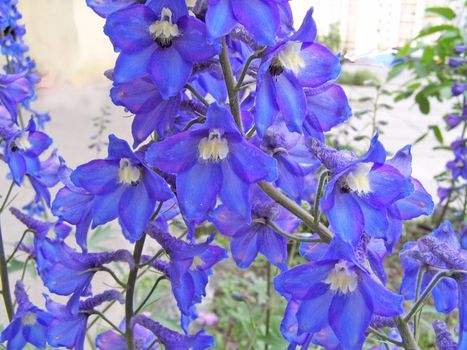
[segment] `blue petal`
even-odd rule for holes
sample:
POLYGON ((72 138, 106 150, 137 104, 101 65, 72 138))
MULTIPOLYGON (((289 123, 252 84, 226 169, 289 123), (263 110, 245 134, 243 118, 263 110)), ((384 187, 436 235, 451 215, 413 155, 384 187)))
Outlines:
POLYGON ((160 169, 168 173, 174 174, 185 171, 194 165, 198 158, 198 145, 202 137, 194 137, 192 132, 182 132, 171 137, 163 141, 152 144, 146 153, 146 160, 150 165, 160 169))
POLYGON ((342 193, 337 183, 332 191, 334 195, 333 198, 334 204, 326 212, 329 221, 336 234, 344 241, 355 245, 359 240, 364 228, 364 218, 363 213, 357 201, 353 198, 352 194, 346 193, 342 193))
POLYGON ((460 323, 459 328, 459 345, 458 349, 463 349, 467 348, 467 276, 463 273, 459 279, 459 284, 458 288, 459 292, 459 319, 460 323))
POLYGON ((181 19, 178 24, 182 32, 181 37, 173 41, 177 50, 186 61, 195 63, 204 61, 214 56, 219 53, 221 48, 220 43, 217 39, 214 43, 208 43, 207 38, 207 29, 205 24, 199 20, 190 16, 188 16, 181 19))
POLYGON ((118 217, 118 207, 122 196, 126 188, 125 186, 121 186, 112 192, 107 194, 95 196, 92 208, 93 228, 99 225, 101 225, 113 220, 118 217))
POLYGON ((457 283, 454 279, 450 278, 443 278, 432 291, 432 294, 435 305, 437 311, 442 313, 447 314, 454 310, 457 306, 458 302, 457 298, 458 294, 457 287, 457 283))
POLYGON ((230 152, 228 160, 236 174, 242 178, 246 183, 254 183, 263 180, 272 182, 276 180, 278 175, 277 170, 277 161, 249 142, 243 141, 239 142, 233 142, 229 143, 230 152))
POLYGON ((279 108, 276 101, 275 94, 275 87, 273 82, 272 77, 269 73, 265 73, 262 79, 258 79, 257 84, 256 95, 255 118, 255 123, 257 131, 260 137, 264 136, 267 128, 272 125, 276 117, 279 112, 279 108))
POLYGON ((216 226, 220 233, 229 236, 233 236, 236 232, 241 227, 246 223, 244 218, 240 215, 234 212, 224 205, 220 205, 215 209, 211 215, 210 220, 216 226))
POLYGON ((235 136, 240 136, 238 128, 234 121, 233 117, 229 110, 225 107, 220 105, 216 101, 216 103, 211 104, 207 111, 205 127, 209 129, 220 129, 230 133, 230 135, 235 136))
POLYGON ((179 174, 176 179, 177 196, 183 215, 189 219, 204 219, 209 211, 216 205, 216 198, 222 184, 222 173, 219 165, 208 162, 197 162, 192 168, 179 174))
POLYGON ((163 178, 151 170, 146 168, 143 180, 144 184, 149 195, 151 199, 154 203, 158 201, 166 201, 172 198, 173 194, 168 185, 163 178))
POLYGON ((306 67, 300 70, 297 77, 302 86, 311 87, 317 87, 334 80, 338 78, 341 68, 338 56, 334 55, 331 51, 321 44, 315 43, 311 44, 305 44, 302 46, 301 55, 305 62, 306 67))
POLYGON ((371 190, 368 194, 369 203, 377 207, 387 207, 398 199, 408 196, 413 192, 414 188, 410 180, 401 175, 398 170, 388 165, 380 165, 372 168, 368 175, 371 190))
POLYGON ((118 2, 113 0, 86 0, 87 6, 91 8, 100 16, 105 18, 112 13, 117 11, 128 7, 136 3, 136 0, 119 0, 118 2))
POLYGON ((285 122, 290 131, 295 132, 302 133, 303 118, 307 111, 306 97, 301 87, 293 75, 285 72, 275 78, 276 92, 276 100, 285 122))
POLYGON ((259 44, 269 46, 274 44, 279 27, 279 12, 277 6, 274 2, 270 2, 262 0, 235 0, 231 2, 233 12, 236 18, 253 36, 259 44))
POLYGON ((21 186, 24 176, 26 172, 26 164, 24 159, 22 155, 17 152, 12 152, 9 154, 8 163, 13 179, 18 186, 21 186))
POLYGON ((231 0, 218 0, 217 3, 209 5, 206 14, 206 24, 210 35, 215 38, 219 38, 229 33, 235 25, 237 23, 234 17, 233 12, 231 6, 231 0))
POLYGON ((153 54, 156 48, 152 46, 150 46, 139 52, 131 53, 121 52, 118 57, 115 65, 113 77, 115 83, 127 82, 134 79, 143 77, 148 74, 148 68, 153 54))
POLYGON ((390 214, 394 217, 401 220, 410 220, 414 218, 418 217, 422 215, 431 215, 434 209, 434 204, 431 196, 425 189, 421 183, 417 180, 412 178, 412 182, 414 186, 414 192, 408 196, 397 201, 390 207, 390 214))
POLYGON ((119 186, 118 171, 119 168, 118 161, 108 160, 94 160, 76 168, 71 175, 71 179, 76 186, 81 187, 93 194, 104 194, 115 190, 119 186))
POLYGON ((151 77, 164 99, 168 99, 177 95, 185 85, 192 72, 192 63, 186 62, 174 46, 168 48, 156 50, 152 55, 149 67, 149 72, 151 77))
POLYGON ((373 207, 365 203, 365 201, 357 198, 357 201, 363 214, 364 220, 364 229, 366 233, 376 238, 381 238, 386 239, 386 233, 388 229, 389 225, 387 214, 387 210, 384 208, 382 209, 373 207))
POLYGON ((137 163, 138 161, 130 147, 126 141, 117 137, 113 134, 110 134, 108 138, 109 138, 108 151, 108 158, 106 159, 118 160, 118 161, 122 158, 129 158, 135 160, 137 163))
POLYGON ((304 43, 310 43, 314 42, 316 38, 317 32, 316 24, 313 18, 313 13, 314 9, 311 7, 305 16, 301 26, 297 32, 293 34, 290 40, 292 41, 296 41, 304 43))
POLYGON ((136 186, 129 186, 125 191, 121 197, 118 210, 120 223, 125 228, 124 233, 131 243, 140 239, 147 225, 155 207, 155 202, 151 199, 144 183, 141 183, 136 186), (127 236, 125 231, 129 234, 127 236))
POLYGON ((371 321, 373 307, 367 295, 363 295, 359 289, 351 293, 343 294, 336 294, 331 304, 329 311, 329 321, 332 329, 339 340, 343 349, 361 349, 365 338, 365 333, 371 321))
POLYGON ((257 225, 244 225, 232 238, 230 248, 231 248, 232 256, 237 264, 241 268, 248 268, 256 257, 259 251, 258 242, 257 225))
POLYGON ((164 7, 170 9, 172 13, 172 19, 174 23, 178 22, 181 17, 188 16, 189 14, 185 0, 149 0, 146 4, 146 6, 150 7, 159 17, 164 7))
POLYGON ((129 53, 138 52, 151 45, 155 45, 154 41, 149 31, 150 25, 156 21, 157 17, 154 12, 146 6, 142 5, 134 5, 111 14, 107 19, 104 29, 105 34, 107 34, 115 47, 125 52, 129 53))
POLYGON ((297 314, 298 326, 298 334, 309 333, 314 333, 328 326, 328 312, 334 296, 334 293, 329 290, 329 285, 321 283, 315 287, 302 303, 297 314))
POLYGON ((374 313, 380 316, 388 317, 392 317, 400 315, 404 312, 403 306, 403 302, 404 298, 400 295, 396 294, 389 290, 379 282, 375 280, 370 276, 364 275, 362 279, 362 284, 365 289, 367 295, 371 297, 373 302, 372 303, 374 309, 374 313))
POLYGON ((234 172, 228 160, 221 163, 222 173, 222 185, 219 194, 223 204, 233 211, 238 214, 248 222, 251 220, 251 207, 249 199, 249 185, 234 172))
POLYGON ((267 226, 263 226, 258 232, 258 242, 259 250, 267 259, 270 263, 282 270, 287 270, 287 239, 279 234, 275 232, 267 226))

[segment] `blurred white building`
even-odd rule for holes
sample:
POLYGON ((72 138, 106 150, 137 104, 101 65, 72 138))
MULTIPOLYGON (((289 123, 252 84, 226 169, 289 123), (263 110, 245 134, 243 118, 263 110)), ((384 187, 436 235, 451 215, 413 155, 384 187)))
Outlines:
POLYGON ((436 23, 440 17, 425 15, 425 8, 435 6, 450 6, 455 8, 458 13, 462 10, 463 1, 447 0, 321 0, 299 1, 295 0, 291 2, 296 13, 304 13, 299 8, 303 9, 307 6, 314 6, 315 10, 314 15, 319 27, 320 34, 327 34, 332 23, 338 23, 345 50, 357 55, 365 54, 375 50, 384 50, 399 47, 412 38, 426 25, 436 23))

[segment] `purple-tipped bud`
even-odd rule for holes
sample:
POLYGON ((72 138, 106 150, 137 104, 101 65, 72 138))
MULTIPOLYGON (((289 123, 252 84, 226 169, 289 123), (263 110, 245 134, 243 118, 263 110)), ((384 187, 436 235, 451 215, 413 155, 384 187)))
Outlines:
POLYGON ((29 309, 32 305, 28 296, 25 290, 25 288, 23 282, 19 280, 19 281, 16 282, 15 289, 15 297, 18 304, 19 310, 21 311, 29 309))
POLYGON ((254 50, 258 50, 262 47, 260 46, 259 46, 255 40, 248 32, 244 27, 236 25, 238 26, 234 27, 230 34, 230 37, 236 40, 242 41, 244 43, 254 50))
POLYGON ((393 318, 374 315, 371 322, 370 326, 376 329, 391 327, 391 328, 396 326, 393 318))
POLYGON ((466 61, 465 59, 461 58, 454 57, 450 57, 448 60, 448 63, 451 68, 457 68, 464 64, 466 61))
POLYGON ((167 276, 169 276, 170 273, 169 268, 170 270, 170 265, 168 262, 158 259, 157 259, 152 262, 151 263, 150 265, 167 276))
POLYGON ((437 345, 440 350, 456 350, 458 345, 454 340, 453 336, 451 335, 445 322, 440 320, 437 320, 433 322, 433 328, 435 332, 436 336, 436 341, 437 345))
POLYGON ((357 159, 356 155, 349 151, 339 151, 335 149, 324 144, 318 140, 314 138, 309 138, 307 141, 307 145, 312 154, 328 169, 334 172, 338 171, 357 159))
POLYGON ((467 83, 463 83, 455 82, 457 83, 453 83, 452 88, 452 92, 453 96, 458 96, 464 93, 464 92, 467 88, 467 83))
POLYGON ((10 207, 10 212, 19 220, 25 225, 36 233, 40 235, 45 235, 48 231, 50 227, 50 224, 48 223, 37 220, 19 210, 19 209, 12 207, 11 209, 10 207))
POLYGON ((454 48, 454 52, 459 55, 460 55, 466 52, 467 50, 467 45, 459 45, 454 48))
POLYGON ((80 302, 80 310, 91 311, 96 307, 106 302, 114 301, 115 300, 122 304, 126 301, 123 296, 119 291, 113 290, 107 290, 107 291, 89 298, 85 300, 80 302))
POLYGON ((417 244, 420 250, 419 258, 426 263, 434 266, 445 267, 449 269, 454 269, 467 270, 467 261, 466 256, 457 250, 453 249, 448 245, 431 236, 427 236, 420 239, 417 244))
POLYGON ((131 270, 134 268, 134 260, 130 252, 126 250, 122 249, 113 252, 93 253, 88 254, 83 257, 87 258, 91 266, 101 266, 113 262, 127 262, 131 270))

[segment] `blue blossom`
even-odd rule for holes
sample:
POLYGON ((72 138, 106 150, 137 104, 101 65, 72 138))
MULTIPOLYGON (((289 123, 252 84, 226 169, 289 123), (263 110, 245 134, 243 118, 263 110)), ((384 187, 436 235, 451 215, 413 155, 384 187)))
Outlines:
POLYGON ((132 320, 132 325, 140 324, 142 326, 150 330, 157 337, 167 350, 201 350, 210 348, 214 346, 214 338, 204 334, 203 330, 194 335, 184 335, 169 329, 157 322, 150 319, 144 315, 135 315, 132 320))
POLYGON ((176 175, 176 192, 182 213, 188 220, 202 221, 210 210, 215 207, 217 196, 221 198, 223 204, 249 221, 250 217, 250 203, 248 192, 250 185, 262 180, 273 181, 277 178, 277 165, 275 160, 244 139, 233 122, 233 117, 227 109, 217 104, 212 104, 208 110, 205 124, 201 126, 188 131, 182 132, 163 141, 152 144, 146 154, 146 158, 149 164, 165 172, 176 175))
POLYGON ((372 277, 370 273, 348 252, 348 248, 341 248, 341 244, 335 239, 331 245, 327 254, 321 259, 300 265, 280 274, 275 278, 274 283, 276 290, 288 300, 288 306, 281 328, 283 335, 288 339, 318 332, 330 326, 343 349, 361 349, 365 338, 365 333, 374 315, 393 317, 403 312, 402 304, 403 298, 385 288, 383 284, 372 277))
POLYGON ((17 105, 24 100, 32 95, 32 88, 29 81, 25 78, 23 74, 9 74, 5 75, 0 75, 0 102, 5 106, 8 111, 13 122, 16 123, 17 117, 18 112, 17 105))
POLYGON ((340 152, 325 146, 315 139, 310 139, 310 149, 323 165, 333 172, 332 179, 326 187, 325 193, 321 202, 321 208, 326 215, 334 232, 345 241, 355 245, 359 240, 363 231, 376 238, 388 239, 387 234, 389 226, 388 210, 395 202, 412 194, 414 189, 410 176, 404 175, 395 167, 386 162, 386 153, 384 147, 378 140, 378 134, 372 139, 369 151, 362 157, 358 158, 352 153, 346 151, 340 152))
POLYGON ((68 349, 84 350, 84 343, 87 330, 87 325, 88 317, 93 313, 94 308, 105 302, 117 300, 123 303, 122 295, 118 292, 113 290, 109 290, 80 302, 79 313, 71 313, 66 306, 58 303, 47 297, 46 298, 46 306, 49 313, 53 315, 53 319, 50 324, 47 336, 48 342, 52 347, 64 347, 68 349))
POLYGON ((120 53, 115 67, 114 78, 117 83, 124 82, 137 78, 149 75, 164 99, 176 96, 188 80, 191 74, 194 63, 206 60, 217 54, 221 49, 218 41, 208 42, 206 25, 199 20, 190 16, 184 0, 176 0, 174 1, 149 1, 146 5, 138 4, 117 11, 108 16, 104 30, 116 48, 120 53))
POLYGON ((84 189, 94 196, 92 208, 93 227, 106 223, 118 217, 125 237, 133 243, 141 237, 146 226, 155 209, 156 203, 160 201, 165 201, 173 197, 172 192, 164 180, 147 166, 139 153, 133 153, 131 149, 126 142, 112 135, 109 138, 109 150, 108 157, 104 160, 94 160, 78 167, 71 175, 71 179, 76 186, 84 189))
POLYGON ((31 303, 25 290, 22 282, 18 281, 16 284, 15 293, 16 301, 18 304, 18 309, 11 322, 3 331, 0 338, 0 343, 7 342, 7 350, 20 350, 26 347, 27 343, 34 345, 36 348, 45 349, 47 341, 47 332, 49 325, 52 320, 52 315, 38 308, 31 303))
MULTIPOLYGON (((109 330, 98 335, 95 340, 96 348, 100 350, 127 350, 127 342, 126 338, 113 330, 109 330)), ((145 328, 137 324, 133 328, 133 338, 135 350, 155 350, 159 348, 159 342, 152 343, 158 338, 151 332, 145 328), (154 344, 150 347, 148 347, 152 344, 154 344)))
POLYGON ((333 54, 325 47, 315 42, 316 32, 316 26, 312 16, 312 8, 307 14, 300 29, 290 37, 275 46, 270 48, 264 53, 257 77, 255 116, 256 127, 259 135, 263 136, 267 128, 273 124, 279 113, 290 131, 302 132, 303 119, 307 112, 307 100, 303 87, 318 88, 330 83, 336 79, 340 72, 339 58, 333 54))
POLYGON ((250 196, 252 204, 252 219, 251 223, 246 222, 242 217, 229 210, 226 206, 221 205, 213 212, 211 220, 213 221, 221 233, 231 237, 231 242, 230 246, 233 257, 239 267, 244 268, 248 268, 259 253, 265 256, 269 262, 283 270, 287 270, 287 239, 275 231, 268 223, 273 222, 285 232, 290 233, 297 227, 299 223, 295 216, 272 200, 258 187, 255 186, 250 189, 250 196))
POLYGON ((258 138, 253 139, 253 142, 258 145, 261 149, 267 152, 277 160, 278 168, 278 178, 275 183, 280 188, 290 197, 298 201, 308 199, 305 195, 307 191, 306 181, 305 177, 310 174, 314 174, 321 164, 311 155, 306 145, 305 136, 296 133, 292 133, 288 131, 284 123, 277 123, 268 128, 264 136, 261 140, 258 138))

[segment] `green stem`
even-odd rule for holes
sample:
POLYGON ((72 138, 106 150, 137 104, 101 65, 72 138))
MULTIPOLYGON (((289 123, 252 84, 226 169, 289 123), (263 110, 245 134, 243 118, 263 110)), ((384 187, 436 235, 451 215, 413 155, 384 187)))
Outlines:
MULTIPOLYGON (((272 295, 272 270, 271 265, 268 261, 267 266, 267 293, 268 301, 269 301, 271 299, 272 295)), ((266 339, 268 338, 270 330, 271 309, 271 304, 268 302, 267 307, 265 322, 265 331, 266 339)), ((268 344, 266 341, 263 349, 268 350, 268 344)))
POLYGON ((293 240, 300 242, 305 242, 318 243, 323 241, 321 239, 301 237, 287 233, 280 228, 277 224, 269 220, 268 219, 267 223, 274 231, 288 239, 293 240))
POLYGON ((2 293, 7 314, 10 321, 12 320, 14 313, 13 306, 10 289, 6 259, 4 248, 4 243, 2 235, 1 224, 0 225, 0 275, 2 286, 2 293))
POLYGON ((6 206, 8 200, 10 196, 15 183, 12 181, 5 197, 0 208, 0 214, 2 213, 6 206))
POLYGON ((314 219, 314 227, 318 227, 320 217, 319 210, 320 199, 322 195, 324 185, 325 185, 329 173, 330 172, 326 171, 320 175, 319 182, 315 197, 314 210, 313 209, 314 219))
POLYGON ((258 50, 251 55, 250 56, 245 63, 241 74, 237 83, 235 87, 235 91, 239 91, 242 87, 243 82, 248 72, 250 66, 253 60, 254 60, 261 57, 262 53, 265 51, 266 47, 265 47, 258 50))
POLYGON ((209 107, 209 103, 195 88, 191 85, 187 83, 186 85, 185 83, 185 88, 187 89, 195 96, 207 107, 209 107))
POLYGON ((318 223, 318 227, 314 228, 314 217, 304 209, 273 186, 269 183, 265 182, 260 182, 259 185, 265 193, 279 204, 301 219, 306 225, 312 229, 316 230, 322 241, 329 243, 334 235, 328 228, 321 223, 318 223))
POLYGON ((403 343, 396 341, 395 340, 390 338, 377 330, 370 327, 368 330, 368 331, 381 339, 387 342, 389 342, 397 346, 403 346, 403 343))
POLYGON ((230 108, 235 121, 242 134, 244 130, 240 111, 240 107, 239 103, 238 94, 236 90, 236 85, 232 70, 229 56, 228 52, 228 48, 226 43, 225 38, 222 38, 222 50, 220 54, 220 62, 223 72, 229 99, 230 108))
POLYGON ((94 310, 93 313, 97 315, 101 318, 112 327, 115 331, 119 333, 120 335, 125 336, 125 333, 121 331, 119 327, 118 327, 111 321, 106 317, 104 313, 100 312, 101 311, 94 310))
MULTIPOLYGON (((416 302, 419 300, 421 291, 422 279, 424 274, 426 270, 426 266, 422 266, 419 270, 417 275, 416 294, 415 300, 416 302)), ((418 342, 419 324, 421 316, 421 310, 415 318, 414 327, 414 337, 418 342)))
POLYGON ((405 350, 419 350, 418 344, 417 343, 413 336, 409 327, 407 323, 402 317, 399 316, 394 318, 394 321, 398 329, 402 339, 402 343, 405 350))
POLYGON ((122 281, 121 281, 115 273, 114 271, 107 267, 103 266, 101 266, 101 267, 89 269, 85 271, 90 271, 97 272, 99 271, 106 272, 124 289, 128 288, 127 287, 127 285, 122 281))
POLYGON ((142 310, 145 305, 157 288, 159 283, 167 277, 163 276, 160 276, 156 281, 148 294, 142 302, 137 308, 135 312, 135 314, 137 314, 142 310))
POLYGON ((13 251, 10 256, 6 261, 6 264, 8 264, 14 257, 24 239, 27 233, 29 232, 33 233, 33 231, 29 229, 26 229, 23 233, 19 241, 16 245, 13 251))
POLYGON ((140 261, 144 246, 146 235, 144 234, 141 239, 136 242, 134 249, 133 256, 135 264, 129 275, 127 285, 127 290, 125 306, 125 335, 127 343, 127 350, 135 350, 133 338, 133 332, 131 328, 131 321, 134 314, 134 309, 133 311, 135 289, 138 272, 138 266, 140 261))

